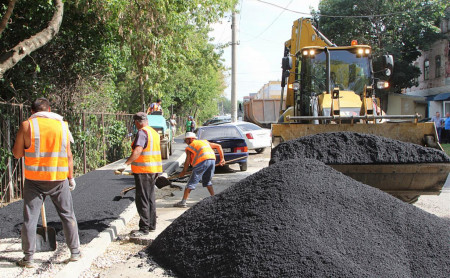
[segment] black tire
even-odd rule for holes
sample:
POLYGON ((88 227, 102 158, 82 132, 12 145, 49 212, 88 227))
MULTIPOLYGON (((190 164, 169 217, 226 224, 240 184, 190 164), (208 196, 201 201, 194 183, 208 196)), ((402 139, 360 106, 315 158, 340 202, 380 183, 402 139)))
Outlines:
POLYGON ((247 171, 247 162, 242 162, 244 163, 239 163, 240 169, 242 171, 247 171))
POLYGON ((161 144, 161 158, 164 159, 168 159, 170 154, 169 153, 169 143, 164 143, 166 144, 161 144))
POLYGON ((255 149, 256 153, 258 153, 259 154, 264 152, 265 148, 257 148, 259 149, 255 149))
POLYGON ((172 150, 173 152, 172 146, 172 142, 170 142, 169 145, 169 155, 172 155, 172 150))

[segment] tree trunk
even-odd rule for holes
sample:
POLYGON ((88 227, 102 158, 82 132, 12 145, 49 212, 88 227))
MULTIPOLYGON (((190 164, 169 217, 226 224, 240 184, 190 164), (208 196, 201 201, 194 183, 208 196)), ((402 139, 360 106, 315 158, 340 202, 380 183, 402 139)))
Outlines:
POLYGON ((9 0, 8 7, 5 13, 5 14, 0 22, 0 36, 6 27, 13 11, 14 9, 15 3, 18 1, 16 0, 9 0))
POLYGON ((145 105, 144 89, 144 85, 143 76, 144 75, 140 74, 139 79, 139 91, 141 99, 142 111, 142 112, 146 112, 145 105))
POLYGON ((53 39, 58 32, 62 22, 63 17, 63 13, 64 7, 63 0, 54 0, 56 9, 48 27, 43 30, 30 38, 23 41, 18 44, 13 48, 0 56, 0 78, 2 78, 4 74, 7 70, 11 68, 15 65, 21 60, 32 52, 38 49, 48 43, 52 39, 53 39))

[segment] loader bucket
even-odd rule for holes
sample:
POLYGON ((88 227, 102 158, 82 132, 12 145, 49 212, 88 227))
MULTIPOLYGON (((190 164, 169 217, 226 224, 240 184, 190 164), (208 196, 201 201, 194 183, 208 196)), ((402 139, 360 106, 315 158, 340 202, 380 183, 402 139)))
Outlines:
POLYGON ((369 134, 386 137, 388 138, 434 148, 441 150, 443 150, 437 139, 437 133, 433 122, 420 123, 404 122, 385 122, 387 123, 371 124, 296 124, 289 123, 273 124, 272 127, 273 140, 274 146, 282 142, 305 136, 330 132, 340 132, 345 131, 369 134))

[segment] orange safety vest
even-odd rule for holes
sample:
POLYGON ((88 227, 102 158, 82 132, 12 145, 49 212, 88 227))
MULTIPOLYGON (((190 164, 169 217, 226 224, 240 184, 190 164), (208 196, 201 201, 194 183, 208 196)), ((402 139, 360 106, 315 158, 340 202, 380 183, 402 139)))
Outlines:
POLYGON ((69 142, 69 133, 68 124, 69 123, 53 119, 37 117, 38 118, 29 119, 31 135, 31 144, 29 148, 25 150, 25 178, 30 180, 47 181, 58 181, 67 180, 69 171, 68 162, 68 154, 67 149, 69 142))
POLYGON ((151 109, 152 113, 154 111, 162 111, 162 109, 161 105, 157 104, 159 103, 154 103, 151 105, 151 109))
POLYGON ((215 154, 213 150, 210 146, 207 140, 194 140, 187 148, 186 146, 186 150, 191 152, 194 156, 191 156, 191 165, 194 167, 198 164, 206 160, 216 160, 216 158, 215 154))
MULTIPOLYGON (((162 173, 163 169, 162 167, 162 163, 160 147, 160 136, 152 127, 146 126, 142 128, 147 134, 147 146, 143 150, 141 154, 135 161, 131 163, 131 168, 133 173, 162 173)), ((133 141, 132 146, 133 150, 134 148, 133 141)))

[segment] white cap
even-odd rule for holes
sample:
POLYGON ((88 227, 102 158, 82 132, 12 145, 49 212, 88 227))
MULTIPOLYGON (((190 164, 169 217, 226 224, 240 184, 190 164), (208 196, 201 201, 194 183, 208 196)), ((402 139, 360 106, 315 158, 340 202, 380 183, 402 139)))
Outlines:
POLYGON ((197 137, 195 133, 191 132, 186 132, 185 135, 185 139, 190 138, 197 139, 197 137))

